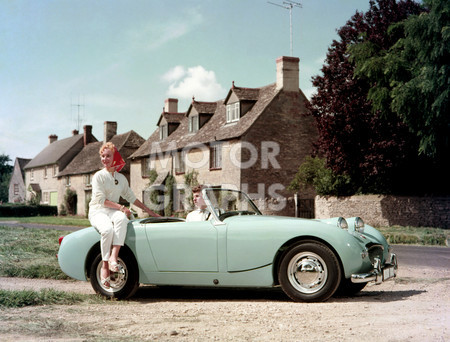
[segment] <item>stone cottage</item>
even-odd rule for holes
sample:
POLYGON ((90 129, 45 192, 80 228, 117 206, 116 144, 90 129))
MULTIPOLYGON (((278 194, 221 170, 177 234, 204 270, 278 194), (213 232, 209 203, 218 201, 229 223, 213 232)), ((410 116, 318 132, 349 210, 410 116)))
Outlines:
MULTIPOLYGON (((214 102, 204 102, 194 99, 186 112, 178 112, 178 99, 167 99, 155 131, 150 137, 131 157, 131 187, 140 200, 150 205, 148 195, 150 188, 163 189, 165 180, 169 174, 174 176, 176 183, 174 209, 182 211, 188 209, 184 199, 190 190, 185 183, 185 176, 195 172, 199 183, 217 187, 238 189, 249 193, 257 202, 260 209, 267 214, 294 215, 293 201, 287 201, 293 195, 286 189, 306 156, 310 155, 313 143, 317 138, 317 130, 314 120, 304 105, 308 100, 299 88, 299 59, 292 57, 281 57, 276 60, 276 82, 259 88, 237 87, 234 82, 225 99, 214 102), (151 183, 149 176, 153 170, 158 177, 151 183)), ((302 194, 303 198, 314 199, 313 190, 302 194)))
MULTIPOLYGON (((125 161, 134 152, 145 142, 145 139, 132 130, 122 134, 117 134, 117 122, 112 122, 106 121, 104 124, 104 136, 103 141, 98 141, 87 144, 57 176, 61 185, 60 194, 62 195, 69 189, 75 193, 76 213, 82 215, 87 214, 88 204, 91 198, 92 190, 91 181, 95 173, 103 167, 99 155, 99 151, 103 143, 110 141, 116 146, 125 161)), ((130 167, 128 162, 121 171, 130 183, 130 167)))
POLYGON ((25 176, 25 172, 24 167, 32 160, 30 159, 20 158, 16 158, 15 161, 12 175, 10 181, 9 186, 9 190, 8 203, 20 203, 25 202, 26 196, 25 176))
POLYGON ((64 197, 64 191, 61 191, 61 185, 58 176, 79 152, 87 145, 92 142, 97 140, 92 134, 92 126, 84 126, 84 133, 80 135, 77 130, 72 131, 72 136, 61 140, 55 135, 49 135, 49 144, 25 166, 25 186, 27 191, 25 199, 29 200, 36 195, 40 199, 40 203, 47 204, 59 207, 63 203, 64 197))

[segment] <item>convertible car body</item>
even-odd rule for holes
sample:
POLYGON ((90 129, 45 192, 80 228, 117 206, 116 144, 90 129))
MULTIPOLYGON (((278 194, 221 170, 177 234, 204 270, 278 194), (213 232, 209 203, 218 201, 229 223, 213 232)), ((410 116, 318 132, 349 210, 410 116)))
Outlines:
POLYGON ((203 194, 211 216, 205 222, 186 222, 182 219, 169 217, 138 219, 129 222, 125 244, 119 254, 120 271, 111 274, 111 285, 109 289, 102 287, 100 279, 101 260, 100 251, 100 234, 92 227, 80 230, 65 236, 60 242, 58 258, 62 271, 72 278, 90 281, 95 291, 103 295, 118 298, 126 298, 132 295, 140 284, 227 287, 267 287, 280 286, 289 297, 296 301, 325 301, 336 292, 351 294, 358 292, 369 282, 380 283, 396 276, 397 260, 382 234, 371 226, 365 225, 359 217, 316 220, 271 216, 263 216, 246 194, 235 190, 213 189, 204 189, 203 194))

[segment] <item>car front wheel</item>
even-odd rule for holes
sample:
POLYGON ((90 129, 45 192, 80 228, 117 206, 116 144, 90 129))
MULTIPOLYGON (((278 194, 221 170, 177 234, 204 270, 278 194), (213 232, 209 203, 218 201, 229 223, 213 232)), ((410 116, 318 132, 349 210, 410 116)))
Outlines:
POLYGON ((101 284, 101 273, 102 261, 101 254, 98 254, 91 265, 89 275, 91 284, 95 292, 107 297, 113 297, 119 299, 125 299, 131 296, 135 293, 139 286, 138 266, 134 257, 130 252, 125 250, 120 252, 118 262, 121 267, 119 271, 110 273, 110 287, 108 288, 101 284))
POLYGON ((324 301, 333 295, 340 283, 341 277, 339 262, 334 253, 326 246, 317 242, 310 241, 297 244, 286 251, 281 261, 278 274, 281 287, 286 294, 295 301, 312 302, 324 301))

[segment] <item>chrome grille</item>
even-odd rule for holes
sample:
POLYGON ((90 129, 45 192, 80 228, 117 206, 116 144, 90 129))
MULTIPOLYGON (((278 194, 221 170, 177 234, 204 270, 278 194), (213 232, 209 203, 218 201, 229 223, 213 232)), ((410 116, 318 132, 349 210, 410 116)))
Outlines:
POLYGON ((368 248, 369 258, 372 264, 374 264, 375 260, 375 258, 378 258, 381 262, 383 259, 383 251, 384 249, 382 245, 373 245, 366 248, 368 248))

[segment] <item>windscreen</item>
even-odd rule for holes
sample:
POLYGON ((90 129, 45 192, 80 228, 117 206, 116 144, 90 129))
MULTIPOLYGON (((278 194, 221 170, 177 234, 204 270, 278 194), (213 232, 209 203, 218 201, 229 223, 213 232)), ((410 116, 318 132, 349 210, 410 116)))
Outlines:
POLYGON ((246 214, 261 215, 261 214, 257 207, 245 193, 236 190, 220 189, 206 189, 206 194, 213 207, 218 213, 218 215, 225 213, 231 212, 246 213, 246 214))

